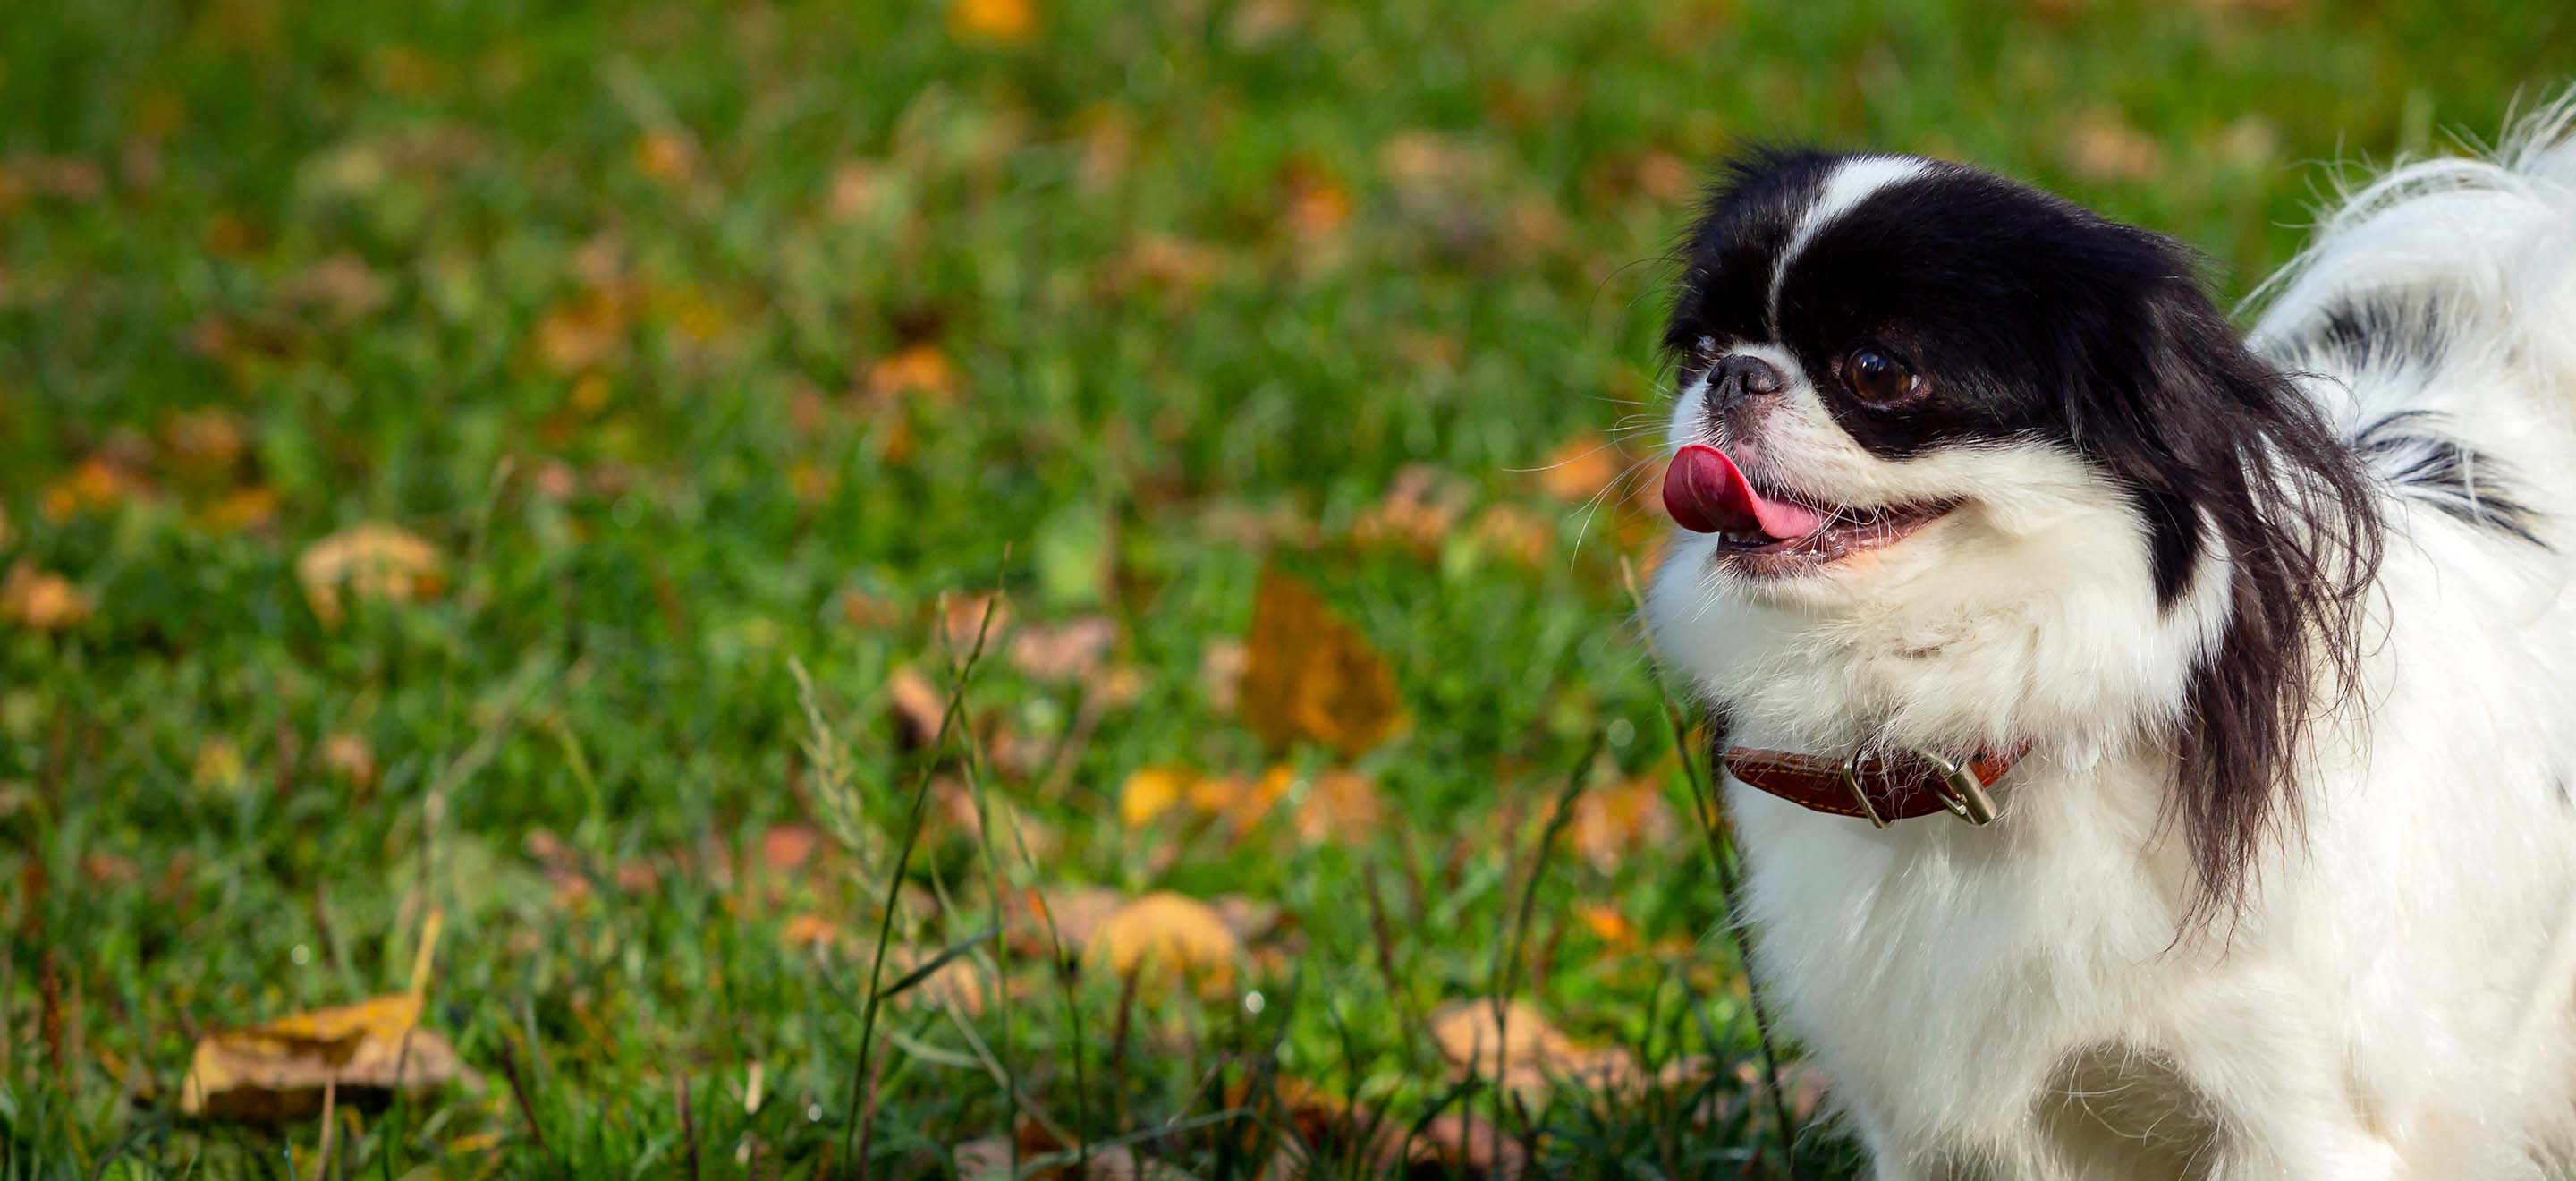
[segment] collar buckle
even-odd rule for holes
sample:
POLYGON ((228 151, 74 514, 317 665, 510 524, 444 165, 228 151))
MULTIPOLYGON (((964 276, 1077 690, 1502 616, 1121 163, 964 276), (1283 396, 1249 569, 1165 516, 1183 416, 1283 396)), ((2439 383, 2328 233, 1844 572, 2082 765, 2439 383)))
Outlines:
MULTIPOLYGON (((1940 774, 1927 782, 1940 806, 1972 827, 1985 827, 1997 817, 1996 805, 1973 770, 1964 764, 1923 748, 1907 748, 1907 752, 1925 761, 1940 774)), ((1840 777, 1852 800, 1875 829, 1885 829, 1889 822, 1881 813, 1860 779, 1861 764, 1880 757, 1868 743, 1857 745, 1841 764, 1840 777)))

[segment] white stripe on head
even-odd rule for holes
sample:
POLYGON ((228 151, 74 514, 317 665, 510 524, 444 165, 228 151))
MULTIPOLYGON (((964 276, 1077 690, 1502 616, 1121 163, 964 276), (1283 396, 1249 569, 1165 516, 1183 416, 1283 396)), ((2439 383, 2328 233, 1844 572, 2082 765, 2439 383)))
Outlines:
POLYGON ((1766 308, 1773 337, 1780 337, 1779 303, 1787 272, 1798 256, 1824 227, 1884 188, 1913 179, 1930 171, 1929 161, 1900 156, 1872 155, 1848 158, 1837 164, 1822 186, 1817 197, 1801 215, 1792 237, 1776 259, 1766 308))

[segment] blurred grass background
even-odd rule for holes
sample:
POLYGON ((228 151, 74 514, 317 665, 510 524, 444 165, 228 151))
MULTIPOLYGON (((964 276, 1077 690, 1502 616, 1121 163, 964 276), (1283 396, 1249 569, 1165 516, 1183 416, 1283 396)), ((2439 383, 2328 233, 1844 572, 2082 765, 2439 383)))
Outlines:
POLYGON ((1828 1130, 1785 1137, 1767 1091, 1715 879, 1620 581, 1656 530, 1615 479, 1652 437, 1603 444, 1658 398, 1663 264, 1706 165, 1748 139, 1809 139, 1958 156, 2032 180, 2198 245, 2232 297, 2290 255, 2331 162, 2439 150, 2564 84, 2576 12, 2562 3, 2044 0, 1893 5, 1237 0, 348 5, 109 2, 15 8, 0 30, 0 1147, 12 1176, 601 1174, 948 1175, 1107 1139, 1197 1176, 1388 1169, 1389 1152, 1317 1112, 1486 1120, 1511 1141, 1421 1153, 1417 1169, 1687 1175, 1848 1169, 1828 1130), (445 917, 427 1015, 481 1078, 375 1109, 268 1125, 183 1118, 175 1096, 202 1035, 403 987, 430 912, 445 917), (1231 699, 1263 569, 1312 585, 1390 669, 1405 725, 1362 751, 1266 743, 1231 699), (1161 889, 1229 906, 1239 943, 1221 988, 1138 988, 1032 931, 1028 898, 1126 900, 1161 889), (1694 1061, 1648 1099, 1476 1086, 1423 1021, 1501 983, 1583 1047, 1694 1061), (856 1070, 885 899, 901 968, 952 945, 974 988, 891 999, 856 1070), (948 743, 921 733, 953 695, 966 714, 948 743), (991 658, 956 676, 989 601, 991 658))

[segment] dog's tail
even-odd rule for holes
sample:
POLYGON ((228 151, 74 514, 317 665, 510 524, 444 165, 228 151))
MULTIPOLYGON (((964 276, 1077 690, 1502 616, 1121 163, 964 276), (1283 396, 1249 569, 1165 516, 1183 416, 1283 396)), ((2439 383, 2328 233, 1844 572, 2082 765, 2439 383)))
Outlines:
POLYGON ((2428 159, 2401 164, 2359 188, 2342 188, 2307 251, 2264 285, 2255 298, 2269 303, 2255 334, 2261 340, 2295 344, 2307 336, 2449 328, 2567 349, 2576 342, 2576 195, 2576 89, 2520 120, 2492 153, 2482 158, 2428 159))
POLYGON ((2508 482, 2487 457, 2507 460, 2530 455, 2529 436, 2576 418, 2576 89, 2518 121, 2496 149, 2482 157, 2429 159, 2400 164, 2365 184, 2340 190, 2308 250, 2256 292, 2267 306, 2250 340, 2286 368, 2329 376, 2318 390, 2329 414, 2386 478, 2453 511, 2528 534, 2508 482))

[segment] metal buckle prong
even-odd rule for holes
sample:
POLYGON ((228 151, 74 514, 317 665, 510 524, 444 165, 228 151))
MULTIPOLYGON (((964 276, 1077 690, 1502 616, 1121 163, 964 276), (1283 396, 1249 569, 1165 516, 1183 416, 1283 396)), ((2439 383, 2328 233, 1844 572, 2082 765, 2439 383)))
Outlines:
POLYGON ((1875 756, 1866 743, 1856 746, 1841 767, 1841 776, 1851 796, 1874 828, 1884 830, 1889 822, 1879 813, 1860 781, 1858 771, 1861 761, 1875 756))
POLYGON ((1912 752, 1930 763, 1941 772, 1941 779, 1950 790, 1937 795, 1945 808, 1970 825, 1981 827, 1991 823, 1998 815, 1993 801, 1973 771, 1964 765, 1931 751, 1918 748, 1912 752))

